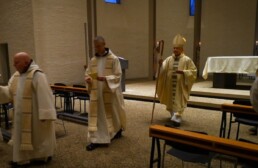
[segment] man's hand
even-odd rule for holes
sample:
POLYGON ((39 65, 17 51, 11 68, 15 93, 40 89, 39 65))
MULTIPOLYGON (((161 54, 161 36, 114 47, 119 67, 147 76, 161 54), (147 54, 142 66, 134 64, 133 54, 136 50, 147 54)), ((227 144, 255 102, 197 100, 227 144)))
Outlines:
POLYGON ((161 68, 163 61, 163 59, 159 59, 159 65, 161 68))
POLYGON ((106 81, 106 77, 97 77, 97 80, 100 81, 106 81))
POLYGON ((181 70, 177 70, 176 73, 179 74, 183 74, 185 73, 181 70))
POLYGON ((92 82, 92 78, 88 77, 85 77, 85 79, 86 83, 91 84, 92 82))

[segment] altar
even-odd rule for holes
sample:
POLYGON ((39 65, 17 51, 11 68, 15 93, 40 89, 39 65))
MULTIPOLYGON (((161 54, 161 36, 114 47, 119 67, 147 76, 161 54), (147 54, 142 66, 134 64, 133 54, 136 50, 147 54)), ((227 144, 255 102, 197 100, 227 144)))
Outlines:
POLYGON ((237 78, 237 74, 255 74, 258 68, 258 56, 220 56, 216 57, 208 57, 202 75, 204 79, 207 79, 209 73, 213 73, 213 87, 216 88, 235 88, 236 86, 237 78))

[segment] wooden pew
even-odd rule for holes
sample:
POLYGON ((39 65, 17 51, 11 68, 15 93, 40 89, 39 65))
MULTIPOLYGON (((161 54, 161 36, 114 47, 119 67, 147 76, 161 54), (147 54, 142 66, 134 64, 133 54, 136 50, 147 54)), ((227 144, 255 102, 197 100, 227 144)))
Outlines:
POLYGON ((88 93, 87 89, 85 88, 81 88, 69 86, 64 86, 50 85, 51 89, 54 90, 67 92, 71 92, 84 93, 88 93))
POLYGON ((254 116, 258 116, 258 113, 255 112, 252 106, 241 105, 237 104, 225 104, 227 103, 223 104, 222 103, 221 108, 222 114, 220 130, 220 135, 218 136, 223 137, 225 138, 227 123, 227 113, 231 113, 231 114, 235 113, 240 114, 244 114, 254 116))
POLYGON ((221 109, 225 111, 233 113, 238 113, 245 114, 256 115, 257 117, 258 113, 255 112, 252 106, 243 105, 235 104, 230 104, 224 103, 226 104, 222 104, 221 109))
MULTIPOLYGON (((72 92, 87 94, 88 94, 88 92, 86 88, 82 88, 69 86, 62 86, 54 85, 50 85, 51 89, 57 91, 67 92, 69 94, 72 92)), ((69 96, 65 97, 64 98, 64 99, 65 106, 64 111, 70 113, 74 112, 72 110, 72 102, 70 94, 69 96)))
POLYGON ((258 145, 253 144, 244 142, 237 141, 229 139, 222 138, 209 135, 206 135, 188 131, 167 127, 160 125, 153 125, 149 127, 149 136, 152 137, 151 153, 150 160, 150 168, 153 168, 155 162, 157 162, 159 168, 161 165, 161 157, 160 144, 160 140, 165 140, 179 143, 196 147, 221 154, 228 155, 242 159, 253 161, 258 163, 258 145), (155 145, 157 148, 158 158, 154 160, 155 149, 155 145))
MULTIPOLYGON (((58 118, 67 118, 72 121, 75 121, 82 124, 87 124, 88 122, 88 116, 86 115, 82 116, 78 115, 73 115, 72 104, 72 102, 71 97, 65 97, 64 103, 65 103, 64 113, 59 113, 57 114, 58 118)), ((51 89, 53 90, 65 92, 74 92, 79 93, 88 94, 88 92, 86 88, 82 88, 69 86, 62 86, 54 85, 50 85, 51 89)))

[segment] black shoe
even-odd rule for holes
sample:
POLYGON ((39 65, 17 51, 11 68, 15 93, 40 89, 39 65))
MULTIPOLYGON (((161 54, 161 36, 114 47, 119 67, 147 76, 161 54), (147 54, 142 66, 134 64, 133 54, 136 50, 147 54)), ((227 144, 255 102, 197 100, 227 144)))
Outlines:
POLYGON ((250 135, 257 135, 257 127, 253 127, 249 129, 250 135))
POLYGON ((120 129, 116 134, 113 139, 118 139, 122 137, 122 131, 124 130, 120 129))
POLYGON ((181 123, 173 121, 172 120, 172 125, 175 127, 180 127, 181 123))
POLYGON ((18 166, 17 162, 9 161, 8 164, 9 165, 12 167, 18 166))
POLYGON ((52 156, 49 156, 46 161, 46 163, 48 163, 52 161, 52 156))
POLYGON ((256 136, 257 134, 257 132, 250 132, 250 135, 256 136))
POLYGON ((252 127, 248 130, 251 132, 257 132, 257 127, 252 127))
POLYGON ((37 165, 45 165, 49 163, 50 161, 51 163, 52 157, 53 156, 48 156, 50 157, 46 157, 45 159, 39 159, 31 160, 31 165, 35 166, 34 165, 36 166, 37 165))
POLYGON ((91 151, 95 149, 99 146, 98 144, 90 143, 90 144, 86 146, 86 149, 87 151, 91 151))
POLYGON ((169 122, 164 125, 167 127, 176 128, 172 122, 169 122))
POLYGON ((21 165, 16 162, 10 161, 8 163, 11 167, 12 168, 26 168, 30 166, 30 163, 24 164, 21 165))
POLYGON ((46 160, 44 161, 47 163, 51 162, 52 160, 52 156, 48 156, 46 160))

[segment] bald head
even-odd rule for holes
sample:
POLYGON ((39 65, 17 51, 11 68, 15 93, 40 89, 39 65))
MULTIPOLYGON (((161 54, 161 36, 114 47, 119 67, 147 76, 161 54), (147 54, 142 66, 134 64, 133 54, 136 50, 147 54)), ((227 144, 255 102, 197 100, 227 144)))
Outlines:
POLYGON ((95 51, 97 54, 102 55, 104 52, 105 54, 105 39, 101 36, 96 36, 94 39, 94 43, 95 51))
POLYGON ((16 69, 19 73, 23 73, 26 72, 32 60, 28 53, 24 52, 20 52, 16 54, 15 54, 13 62, 13 64, 16 69))

